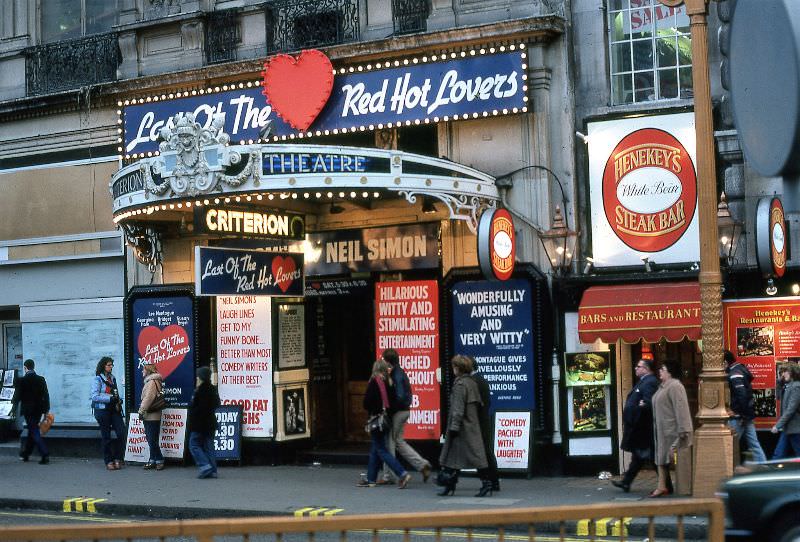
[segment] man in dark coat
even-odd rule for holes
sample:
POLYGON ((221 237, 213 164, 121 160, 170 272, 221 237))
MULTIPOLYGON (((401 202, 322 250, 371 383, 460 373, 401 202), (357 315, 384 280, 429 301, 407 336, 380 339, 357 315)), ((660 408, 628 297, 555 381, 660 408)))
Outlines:
POLYGON ((763 463, 767 459, 758 439, 754 423, 755 413, 752 386, 753 375, 745 365, 739 362, 731 352, 726 350, 724 356, 730 392, 730 408, 732 415, 729 424, 736 434, 738 440, 744 439, 754 461, 763 463))
POLYGON ((487 460, 487 466, 486 470, 479 473, 482 479, 486 479, 490 481, 492 491, 500 491, 500 488, 496 457, 493 450, 493 438, 492 423, 490 415, 491 411, 491 393, 489 385, 487 381, 478 370, 477 361, 470 356, 469 358, 472 364, 472 371, 471 376, 476 383, 478 388, 482 403, 478 413, 485 453, 487 460))
POLYGON ((197 371, 197 385, 189 407, 188 418, 190 432, 189 447, 199 471, 198 478, 217 478, 217 467, 213 443, 217 423, 215 411, 220 405, 220 400, 216 386, 211 385, 211 370, 207 367, 200 367, 197 371))
POLYGON ((13 407, 12 411, 16 412, 17 404, 21 404, 21 412, 25 419, 28 430, 25 445, 20 454, 20 460, 27 462, 34 446, 36 446, 41 456, 39 464, 49 464, 49 453, 39 429, 39 423, 50 410, 49 394, 44 377, 37 375, 34 369, 36 363, 31 359, 24 361, 25 375, 18 379, 12 401, 13 407))
POLYGON ((623 435, 620 448, 631 453, 631 461, 627 470, 621 480, 612 480, 612 484, 628 492, 633 481, 645 462, 653 460, 654 440, 653 427, 652 398, 659 385, 659 380, 655 373, 653 360, 641 359, 636 363, 635 372, 638 380, 627 396, 623 410, 623 435))

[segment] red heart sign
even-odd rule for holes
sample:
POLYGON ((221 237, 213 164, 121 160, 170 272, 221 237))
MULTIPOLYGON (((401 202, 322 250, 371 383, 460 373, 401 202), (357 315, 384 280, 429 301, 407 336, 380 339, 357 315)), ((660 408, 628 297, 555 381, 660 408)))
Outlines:
POLYGON ((294 259, 288 256, 287 257, 277 256, 272 260, 272 273, 276 285, 285 293, 293 282, 296 269, 296 265, 294 259))
POLYGON ((141 362, 155 363, 161 376, 166 379, 179 365, 191 348, 186 329, 173 323, 162 330, 156 326, 149 326, 142 329, 139 335, 137 345, 141 362))
POLYGON ((277 55, 265 63, 263 73, 263 93, 274 110, 283 120, 296 129, 305 131, 315 120, 330 96, 333 85, 333 69, 329 59, 320 50, 308 50, 300 53, 297 58, 285 54, 277 55))

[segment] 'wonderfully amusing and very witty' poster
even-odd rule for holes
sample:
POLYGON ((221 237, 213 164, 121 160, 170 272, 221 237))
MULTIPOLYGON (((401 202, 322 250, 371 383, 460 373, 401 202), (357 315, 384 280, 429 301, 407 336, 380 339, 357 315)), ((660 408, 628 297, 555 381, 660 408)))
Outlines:
POLYGON ((777 370, 779 364, 788 361, 797 361, 800 357, 800 301, 794 298, 772 298, 772 299, 724 301, 725 346, 754 374, 752 384, 757 427, 766 429, 772 426, 776 421, 780 406, 776 396, 777 370))
POLYGON ((242 435, 246 437, 274 437, 273 416, 272 372, 273 356, 271 326, 271 298, 260 296, 219 296, 217 300, 217 321, 218 387, 222 405, 241 405, 243 410, 242 417, 242 435))
POLYGON ((398 352, 401 365, 407 374, 411 383, 413 395, 410 415, 405 433, 406 439, 438 439, 440 435, 440 392, 435 373, 438 367, 439 351, 438 285, 436 281, 407 281, 409 282, 376 283, 376 345, 378 357, 386 349, 392 348, 398 352))
POLYGON ((453 318, 453 353, 473 356, 477 362, 479 371, 488 382, 491 392, 492 410, 530 410, 534 409, 533 376, 532 291, 529 281, 514 279, 503 282, 477 281, 458 282, 453 286, 451 298, 453 318))
POLYGON ((138 408, 143 384, 141 369, 144 364, 154 363, 163 378, 165 400, 171 407, 188 407, 194 388, 194 369, 195 359, 193 339, 194 335, 193 310, 192 298, 188 296, 142 297, 135 300, 132 307, 132 341, 134 350, 134 406, 138 408))

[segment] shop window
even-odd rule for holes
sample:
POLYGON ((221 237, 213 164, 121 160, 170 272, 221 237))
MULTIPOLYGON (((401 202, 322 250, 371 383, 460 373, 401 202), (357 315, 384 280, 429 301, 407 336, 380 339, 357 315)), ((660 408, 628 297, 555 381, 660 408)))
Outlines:
POLYGON ((614 105, 660 100, 693 98, 691 70, 691 45, 689 21, 685 6, 669 8, 663 5, 657 0, 609 0, 608 20, 611 91, 612 101, 614 105))
POLYGON ((116 22, 118 9, 115 1, 103 0, 46 0, 41 3, 41 28, 42 42, 46 43, 74 39, 110 31, 116 22))

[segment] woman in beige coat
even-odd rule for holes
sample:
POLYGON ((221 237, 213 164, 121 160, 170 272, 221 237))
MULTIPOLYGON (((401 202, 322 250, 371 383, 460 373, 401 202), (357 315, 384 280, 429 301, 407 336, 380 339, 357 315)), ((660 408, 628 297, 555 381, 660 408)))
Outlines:
MULTIPOLYGON (((443 488, 440 496, 452 495, 458 480, 458 470, 466 468, 486 469, 487 465, 479 419, 479 410, 482 403, 477 385, 470 375, 472 368, 472 360, 466 356, 456 355, 451 362, 455 379, 450 395, 450 403, 445 442, 440 455, 439 461, 442 468, 438 481, 443 488)), ((492 492, 487 490, 482 496, 492 492)))
POLYGON ((143 423, 146 437, 150 452, 149 461, 144 465, 144 469, 150 469, 163 470, 165 465, 163 456, 160 449, 159 440, 161 420, 161 410, 148 411, 158 395, 162 393, 163 387, 163 380, 154 364, 147 364, 142 367, 142 374, 144 381, 138 413, 140 419, 143 423))
POLYGON ((674 360, 665 360, 659 371, 659 376, 661 384, 652 399, 655 435, 655 460, 658 470, 658 487, 648 496, 653 497, 659 497, 670 494, 673 490, 669 472, 669 466, 673 457, 679 449, 691 447, 693 427, 685 388, 679 379, 681 369, 679 363, 674 360))

